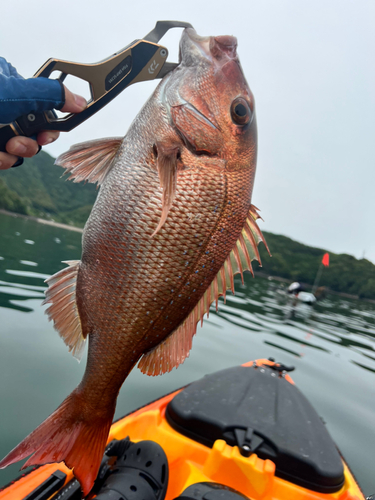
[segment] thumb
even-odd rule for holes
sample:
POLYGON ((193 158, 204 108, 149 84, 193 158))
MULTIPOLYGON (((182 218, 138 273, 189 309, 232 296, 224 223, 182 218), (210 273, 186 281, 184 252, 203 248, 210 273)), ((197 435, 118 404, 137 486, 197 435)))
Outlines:
POLYGON ((63 107, 62 107, 60 111, 64 112, 73 113, 78 113, 82 111, 87 107, 87 103, 85 99, 82 96, 74 94, 68 89, 64 86, 65 92, 65 103, 63 107))

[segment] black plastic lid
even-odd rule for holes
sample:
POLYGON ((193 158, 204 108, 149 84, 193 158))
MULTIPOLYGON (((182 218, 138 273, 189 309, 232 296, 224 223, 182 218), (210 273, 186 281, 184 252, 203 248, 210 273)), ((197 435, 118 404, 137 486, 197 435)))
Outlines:
POLYGON ((216 372, 190 385, 174 397, 168 406, 166 414, 169 424, 179 432, 211 448, 217 439, 223 439, 231 446, 239 446, 241 453, 247 457, 254 452, 262 459, 270 459, 275 463, 277 476, 304 487, 321 493, 331 493, 339 490, 344 484, 344 471, 342 461, 336 447, 322 421, 311 405, 299 390, 272 368, 264 366, 256 368, 240 366, 216 372))

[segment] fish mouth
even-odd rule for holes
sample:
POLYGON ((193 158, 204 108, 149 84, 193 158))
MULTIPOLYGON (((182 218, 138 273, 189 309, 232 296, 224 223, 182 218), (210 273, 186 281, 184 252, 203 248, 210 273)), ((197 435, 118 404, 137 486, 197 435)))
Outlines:
POLYGON ((204 58, 217 65, 222 66, 230 60, 234 60, 238 61, 237 54, 237 39, 232 36, 209 36, 203 37, 197 34, 193 28, 186 28, 183 32, 180 44, 179 58, 179 62, 189 66, 197 63, 198 60, 204 58))

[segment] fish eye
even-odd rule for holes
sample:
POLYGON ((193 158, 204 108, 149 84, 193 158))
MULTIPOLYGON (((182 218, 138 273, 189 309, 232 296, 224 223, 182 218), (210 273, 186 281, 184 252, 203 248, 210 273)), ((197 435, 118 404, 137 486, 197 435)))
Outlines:
POLYGON ((238 125, 243 126, 249 123, 251 116, 251 111, 249 105, 245 99, 241 98, 236 98, 231 105, 231 116, 233 121, 238 125))

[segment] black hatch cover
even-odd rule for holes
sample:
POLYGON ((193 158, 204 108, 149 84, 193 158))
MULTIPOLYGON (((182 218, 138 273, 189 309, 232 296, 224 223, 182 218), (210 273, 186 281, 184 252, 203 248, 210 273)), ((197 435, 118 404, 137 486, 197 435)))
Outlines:
POLYGON ((247 457, 254 452, 262 459, 270 459, 275 463, 277 476, 309 489, 324 493, 331 493, 337 491, 343 486, 344 480, 343 463, 336 447, 318 414, 299 390, 271 367, 244 367, 240 366, 219 371, 193 383, 175 396, 168 406, 166 414, 169 424, 179 432, 211 448, 217 439, 223 439, 231 446, 239 446, 241 453, 247 457))

